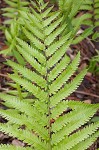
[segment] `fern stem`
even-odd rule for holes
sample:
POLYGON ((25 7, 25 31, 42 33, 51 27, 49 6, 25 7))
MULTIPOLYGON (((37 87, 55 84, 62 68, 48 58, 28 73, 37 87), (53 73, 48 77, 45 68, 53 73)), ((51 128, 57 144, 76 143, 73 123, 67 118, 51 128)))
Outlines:
MULTIPOLYGON (((47 90, 46 90, 48 94, 47 104, 48 106, 48 127, 49 141, 49 149, 47 150, 51 150, 52 149, 51 146, 51 116, 50 103, 50 97, 49 84, 48 74, 49 74, 48 66, 47 62, 48 62, 47 58, 46 49, 45 50, 46 64, 46 76, 47 86, 47 90)), ((47 48, 46 45, 45 47, 47 48)))
MULTIPOLYGON (((51 121, 50 123, 51 119, 51 115, 50 104, 50 97, 49 84, 48 73, 49 73, 47 61, 48 62, 47 58, 48 60, 46 52, 47 47, 45 43, 45 40, 44 42, 45 48, 44 53, 46 60, 46 78, 45 76, 47 84, 46 92, 48 93, 47 98, 48 114, 48 129, 49 139, 48 143, 49 141, 48 150, 52 150, 51 141, 51 121)), ((43 5, 43 1, 41 0, 39 4, 40 8, 40 14, 42 18, 42 11, 41 6, 43 5)), ((44 28, 43 31, 44 36, 45 34, 45 38, 46 40, 45 30, 44 28)), ((41 26, 45 26, 43 24, 43 18, 41 24, 43 25, 41 26)))
POLYGON ((47 71, 47 86, 48 100, 48 125, 50 126, 48 126, 49 140, 49 150, 51 150, 51 121, 50 123, 51 119, 51 115, 50 104, 50 100, 49 91, 49 87, 48 74, 48 68, 47 71))
MULTIPOLYGON (((46 52, 47 47, 44 40, 44 43, 43 43, 45 47, 44 52, 43 50, 44 54, 44 55, 46 59, 46 65, 45 63, 46 67, 45 65, 46 69, 46 76, 45 77, 47 85, 46 89, 47 95, 47 100, 46 100, 48 111, 48 115, 47 113, 48 117, 48 136, 49 134, 48 141, 48 150, 52 150, 51 141, 51 125, 50 120, 51 122, 51 117, 50 102, 50 97, 49 84, 48 73, 49 73, 47 61, 48 62, 47 58, 48 60, 46 52)), ((43 0, 42 0, 38 2, 39 6, 39 12, 41 16, 41 18, 43 18, 42 15, 42 10, 43 0)), ((42 31, 45 38, 46 40, 45 28, 43 24, 43 21, 45 20, 42 19, 41 23, 43 27, 43 30, 42 31)))

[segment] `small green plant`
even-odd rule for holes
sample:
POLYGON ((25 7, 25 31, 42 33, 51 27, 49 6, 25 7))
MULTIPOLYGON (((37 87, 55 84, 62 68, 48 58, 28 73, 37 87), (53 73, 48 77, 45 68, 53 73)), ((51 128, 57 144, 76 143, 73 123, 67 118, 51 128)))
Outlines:
POLYGON ((99 104, 86 104, 81 102, 71 101, 66 100, 70 94, 75 91, 80 84, 86 74, 87 70, 85 69, 75 77, 72 76, 77 69, 80 61, 80 54, 78 53, 74 60, 71 62, 70 58, 65 54, 72 42, 75 35, 73 29, 66 34, 68 28, 65 22, 64 23, 64 18, 61 14, 60 10, 52 11, 53 7, 47 7, 48 4, 43 2, 43 0, 39 0, 35 5, 38 10, 33 9, 32 13, 21 12, 24 21, 24 25, 21 29, 23 33, 27 38, 26 42, 20 38, 16 38, 17 43, 16 46, 17 50, 23 58, 25 62, 25 66, 18 62, 14 62, 10 60, 7 61, 8 65, 12 67, 15 73, 8 75, 15 83, 10 85, 14 87, 13 92, 5 93, 1 92, 0 97, 3 101, 2 104, 8 108, 6 110, 0 109, 0 115, 8 121, 5 123, 0 123, 0 131, 1 131, 24 142, 26 144, 25 147, 17 147, 10 145, 5 145, 1 144, 0 150, 61 150, 85 150, 96 140, 99 135, 99 122, 91 123, 89 125, 89 121, 93 116, 99 108, 99 104), (72 80, 70 82, 71 76, 72 80))

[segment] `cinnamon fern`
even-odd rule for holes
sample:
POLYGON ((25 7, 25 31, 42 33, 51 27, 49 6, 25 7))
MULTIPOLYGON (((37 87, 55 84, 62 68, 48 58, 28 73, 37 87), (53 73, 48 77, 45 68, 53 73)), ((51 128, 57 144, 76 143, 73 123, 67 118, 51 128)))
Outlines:
POLYGON ((5 145, 1 144, 0 150, 85 150, 95 142, 99 135, 98 127, 99 129, 99 122, 91 123, 89 121, 97 111, 99 107, 99 104, 86 104, 82 102, 78 102, 70 100, 68 100, 68 96, 75 91, 82 81, 87 71, 86 68, 78 74, 77 73, 78 66, 80 62, 80 53, 77 54, 73 61, 65 54, 68 49, 70 44, 72 44, 74 30, 72 29, 68 34, 64 34, 67 28, 67 24, 62 20, 64 19, 59 10, 53 12, 52 7, 47 7, 48 3, 44 3, 43 0, 39 0, 35 4, 37 11, 34 9, 31 13, 21 12, 24 20, 24 24, 21 30, 23 34, 27 37, 26 41, 20 38, 16 38, 17 44, 16 46, 17 50, 23 58, 25 62, 25 65, 21 64, 21 63, 10 60, 7 61, 8 65, 11 66, 15 73, 9 75, 10 78, 15 82, 10 85, 14 87, 13 92, 3 93, 5 92, 0 93, 0 97, 2 100, 2 104, 6 106, 6 110, 0 109, 1 116, 7 120, 5 123, 0 123, 0 131, 8 135, 24 142, 26 147, 21 147, 10 145, 5 145), (17 93, 14 92, 17 88, 17 93), (75 73, 75 76, 72 75, 75 73))

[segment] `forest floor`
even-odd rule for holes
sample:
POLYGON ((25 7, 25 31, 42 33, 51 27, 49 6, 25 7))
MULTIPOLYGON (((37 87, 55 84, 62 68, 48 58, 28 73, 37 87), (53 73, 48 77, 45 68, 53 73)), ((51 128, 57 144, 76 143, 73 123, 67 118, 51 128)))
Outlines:
MULTIPOLYGON (((90 72, 88 72, 85 77, 81 85, 80 86, 68 99, 72 100, 83 101, 86 103, 99 103, 99 74, 95 74, 90 72)), ((72 45, 70 49, 68 49, 68 52, 67 52, 72 60, 80 49, 81 55, 81 60, 79 68, 79 71, 88 66, 91 58, 96 55, 96 49, 98 49, 99 51, 99 44, 98 42, 94 42, 89 39, 91 38, 88 38, 84 40, 83 41, 76 45, 72 45)), ((7 81, 8 83, 9 79, 7 76, 7 74, 11 72, 11 68, 4 64, 4 63, 8 57, 8 56, 6 57, 2 55, 0 55, 0 91, 4 91, 8 90, 8 86, 7 88, 6 83, 7 81)), ((23 146, 23 143, 15 139, 3 134, 4 133, 0 133, 0 143, 7 144, 11 143, 15 145, 23 146)), ((3 50, 5 50, 7 47, 5 40, 5 37, 2 31, 0 31, 0 51, 3 50)), ((89 150, 97 150, 99 147, 99 140, 97 140, 90 148, 89 150)), ((1 7, 6 7, 4 2, 2 0, 0 6, 1 7)), ((4 19, 4 17, 0 16, 0 23, 3 23, 4 19)), ((0 122, 3 122, 3 118, 0 118, 0 122)), ((99 112, 97 112, 96 116, 99 116, 99 112)), ((2 107, 1 105, 0 107, 2 107)))

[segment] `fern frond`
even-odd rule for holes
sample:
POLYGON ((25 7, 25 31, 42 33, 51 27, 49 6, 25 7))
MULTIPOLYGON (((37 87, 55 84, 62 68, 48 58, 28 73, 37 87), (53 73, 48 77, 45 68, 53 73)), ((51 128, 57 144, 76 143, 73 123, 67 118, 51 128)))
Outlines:
POLYGON ((18 19, 20 16, 19 12, 20 10, 24 11, 28 11, 28 7, 27 7, 29 4, 30 3, 25 0, 26 1, 21 0, 23 1, 13 0, 5 0, 6 4, 8 4, 8 6, 9 7, 5 8, 2 9, 4 13, 3 12, 3 16, 5 16, 10 19, 4 22, 7 24, 11 24, 9 23, 13 22, 14 17, 15 18, 18 19))
POLYGON ((83 150, 85 150, 91 146, 97 139, 99 136, 99 131, 97 132, 96 132, 89 138, 88 138, 85 140, 81 142, 69 150, 80 150, 78 149, 83 150))
MULTIPOLYGON (((20 55, 26 64, 22 64, 19 59, 15 62, 8 60, 9 67, 10 65, 14 71, 14 74, 10 74, 9 77, 15 82, 12 86, 12 90, 8 92, 0 94, 0 97, 2 101, 2 104, 6 106, 6 110, 0 109, 0 115, 8 121, 0 124, 0 131, 5 133, 20 140, 29 145, 30 149, 41 150, 62 150, 66 149, 70 150, 74 148, 75 149, 81 147, 81 144, 87 144, 82 148, 85 149, 95 141, 99 134, 97 131, 99 127, 99 122, 92 124, 90 120, 98 110, 99 106, 98 104, 85 104, 81 102, 71 101, 66 100, 71 93, 75 91, 80 84, 85 75, 87 71, 85 68, 81 73, 79 73, 70 81, 72 76, 77 69, 80 61, 80 54, 77 55, 74 60, 70 61, 70 58, 66 54, 66 52, 75 37, 75 35, 81 23, 86 17, 82 17, 80 21, 75 26, 75 20, 71 20, 78 11, 79 7, 82 2, 77 0, 75 1, 71 0, 67 1, 60 0, 60 7, 67 6, 63 9, 66 10, 65 16, 61 9, 54 12, 52 7, 48 7, 48 3, 46 3, 42 0, 38 0, 34 3, 32 0, 33 8, 31 8, 31 13, 22 11, 19 12, 22 17, 22 22, 20 30, 23 36, 24 35, 24 39, 15 37, 15 43, 14 43, 16 54, 16 58, 20 55), (19 94, 11 94, 16 92, 16 87, 19 94), (64 19, 66 15, 66 23, 64 19), (22 94, 26 94, 24 98, 22 94), (75 4, 79 4, 76 6, 75 4)), ((8 39, 11 40, 12 36, 8 35, 8 39)), ((9 148, 12 146, 8 146, 8 150, 9 148)))
POLYGON ((18 125, 23 125, 25 120, 26 120, 26 116, 18 114, 18 112, 13 110, 6 110, 6 111, 1 109, 0 111, 0 115, 2 115, 2 117, 8 120, 11 120, 9 121, 18 125), (13 111, 13 116, 12 114, 13 111))
POLYGON ((23 27, 23 31, 26 36, 30 41, 31 42, 40 50, 43 50, 45 48, 43 43, 40 42, 37 38, 32 35, 34 34, 32 34, 27 30, 24 28, 23 27))
POLYGON ((43 54, 38 52, 38 51, 24 41, 18 38, 17 39, 17 40, 20 45, 24 50, 25 51, 26 49, 27 53, 31 54, 31 56, 32 56, 38 60, 41 64, 45 64, 46 62, 46 60, 43 54))
POLYGON ((48 26, 45 30, 45 34, 47 35, 50 35, 57 27, 61 22, 63 18, 62 17, 58 19, 54 22, 50 24, 52 25, 48 26))
POLYGON ((63 43, 63 46, 62 46, 58 49, 56 51, 52 56, 52 58, 51 56, 48 60, 48 68, 50 68, 54 66, 56 63, 57 65, 57 62, 61 60, 61 59, 66 53, 66 52, 68 49, 72 40, 67 41, 64 45, 63 43))
MULTIPOLYGON (((80 107, 78 104, 78 108, 77 108, 74 110, 73 110, 69 113, 58 118, 54 124, 53 123, 52 128, 54 132, 59 131, 65 126, 69 123, 71 122, 75 122, 75 120, 79 122, 80 117, 84 119, 83 120, 84 122, 88 121, 85 119, 90 119, 97 110, 98 106, 95 107, 94 105, 93 108, 89 106, 88 105, 80 104, 83 105, 83 106, 80 107), (84 105, 85 106, 85 109, 84 114, 86 114, 87 111, 88 115, 84 115, 83 116, 81 110, 80 112, 81 107, 83 111, 84 110, 84 105), (91 114, 90 111, 90 110, 92 110, 91 114), (88 108, 87 110, 87 105, 88 107, 88 108), (77 111, 78 109, 78 113, 77 111)), ((64 103, 66 103, 68 107, 68 108, 72 109, 71 103, 73 102, 69 101, 71 102, 67 101, 65 102, 64 103)), ((60 103, 56 106, 61 105, 59 106, 63 105, 63 103, 63 101, 62 104, 60 103)), ((76 102, 73 103, 77 106, 76 102)), ((55 107, 52 111, 56 109, 55 107)))
POLYGON ((64 32, 66 33, 64 34, 66 34, 73 29, 74 34, 77 35, 77 31, 81 26, 82 25, 87 25, 89 29, 90 30, 87 30, 85 29, 83 34, 80 34, 76 39, 76 35, 73 44, 76 44, 80 42, 84 39, 88 37, 90 35, 92 35, 92 38, 93 40, 98 39, 98 35, 97 32, 98 32, 96 28, 97 27, 99 26, 99 18, 98 11, 99 13, 98 7, 99 9, 98 5, 99 1, 97 0, 94 1, 90 0, 86 0, 82 1, 84 0, 78 1, 79 0, 74 1, 72 0, 64 2, 65 1, 61 0, 59 2, 59 6, 61 14, 64 18, 64 22, 68 23, 67 24, 68 30, 64 32), (82 11, 86 11, 86 15, 85 13, 79 17, 76 16, 80 9, 81 12, 82 11), (92 27, 94 28, 91 28, 92 27))
POLYGON ((22 55, 28 62, 31 66, 43 75, 45 74, 46 70, 42 65, 38 63, 36 59, 35 59, 28 53, 23 50, 24 49, 19 46, 17 46, 17 50, 21 53, 19 54, 23 54, 22 55))
POLYGON ((20 126, 25 125, 29 130, 33 130, 35 133, 39 135, 39 137, 40 137, 45 140, 49 139, 48 138, 48 135, 47 130, 43 127, 42 126, 38 127, 38 123, 35 122, 35 118, 33 122, 33 119, 30 117, 25 116, 27 115, 21 115, 15 111, 14 110, 10 111, 12 110, 5 110, 7 111, 1 110, 0 111, 0 115, 3 115, 1 116, 8 120, 10 120, 10 123, 12 123, 16 124, 20 126), (32 123, 31 121, 32 119, 32 123))
MULTIPOLYGON (((38 18, 33 14, 29 14, 31 13, 27 14, 28 19, 31 23, 37 27, 38 27, 39 30, 42 30, 42 24, 41 24, 39 19, 38 21, 38 18)), ((24 18, 24 13, 23 16, 24 18)))
POLYGON ((47 93, 43 90, 42 90, 38 87, 34 85, 32 85, 34 84, 29 81, 23 78, 18 77, 20 76, 13 75, 9 75, 12 80, 16 82, 20 85, 24 87, 25 89, 33 94, 35 95, 33 96, 35 96, 43 101, 46 99, 47 95, 47 93))
POLYGON ((12 96, 8 94, 0 94, 0 98, 1 98, 5 101, 5 105, 10 106, 8 107, 14 108, 20 112, 24 113, 32 118, 33 116, 33 118, 32 122, 37 121, 38 122, 43 126, 45 126, 47 123, 47 119, 44 113, 43 115, 39 113, 37 109, 39 109, 39 107, 33 109, 33 106, 25 100, 24 101, 20 100, 14 96, 12 96), (12 97, 12 101, 11 99, 12 97), (31 115, 30 113, 31 111, 31 115))
POLYGON ((55 12, 54 14, 53 12, 53 15, 49 17, 43 22, 43 26, 46 27, 49 25, 50 25, 51 22, 58 17, 60 13, 59 12, 55 12))
POLYGON ((74 34, 77 33, 77 32, 80 27, 82 23, 83 25, 84 20, 85 20, 92 17, 92 14, 85 14, 79 17, 74 18, 72 22, 72 23, 75 27, 74 28, 74 34), (75 26, 75 24, 76 24, 76 25, 75 26))
POLYGON ((49 90, 50 88, 50 94, 53 94, 59 90, 57 89, 60 89, 64 83, 67 83, 65 82, 69 80, 69 79, 73 74, 78 67, 78 66, 80 59, 80 54, 78 54, 72 62, 61 74, 62 75, 57 76, 59 77, 55 79, 57 80, 53 81, 54 82, 50 85, 49 90), (65 73, 69 72, 68 73, 68 74, 65 73))
POLYGON ((92 134, 94 134, 99 127, 99 122, 96 123, 92 124, 79 131, 78 132, 73 134, 74 135, 71 135, 67 138, 66 138, 61 142, 57 145, 59 146, 54 146, 53 150, 57 150, 58 147, 60 150, 64 150, 65 147, 66 150, 72 148, 74 146, 87 138, 92 134), (73 140, 74 138, 75 136, 75 140, 73 140))
POLYGON ((10 96, 9 95, 3 95, 1 96, 4 100, 6 96, 9 96, 6 99, 5 105, 6 104, 8 104, 6 103, 11 104, 8 106, 14 106, 14 105, 17 107, 14 107, 20 111, 13 110, 15 109, 9 110, 5 110, 7 111, 1 110, 0 111, 0 115, 8 120, 10 120, 10 122, 21 126, 24 125, 30 130, 32 130, 40 136, 38 137, 40 137, 47 140, 48 139, 48 135, 47 131, 43 126, 47 124, 47 120, 46 120, 47 118, 43 115, 45 114, 40 115, 40 112, 38 115, 38 111, 35 109, 36 110, 31 109, 32 107, 32 106, 25 102, 20 101, 16 99, 13 99, 13 103, 10 101, 8 101, 10 96), (22 115, 22 113, 20 116, 19 111, 24 112, 25 112, 25 113, 26 115, 22 115), (31 110, 32 110, 31 113, 31 117, 30 114, 28 118, 28 116, 25 116, 28 115, 30 113, 29 111, 31 110), (20 110, 20 109, 22 105, 25 109, 20 110), (28 111, 27 108, 27 107, 29 108, 30 106, 30 110, 28 111), (40 127, 39 128, 38 123, 40 123, 40 127), (38 121, 38 122, 35 121, 39 120, 38 121), (32 118, 33 116, 33 120, 32 118))
POLYGON ((46 18, 53 8, 53 6, 48 8, 42 13, 42 18, 46 18))
POLYGON ((38 85, 42 88, 46 88, 46 81, 43 77, 32 71, 31 70, 24 67, 23 66, 9 60, 7 62, 11 67, 17 71, 22 75, 23 75, 24 78, 26 78, 32 82, 37 83, 37 85, 38 85))
POLYGON ((76 15, 79 10, 79 9, 83 2, 83 0, 77 1, 79 0, 75 0, 75 2, 74 0, 71 8, 71 11, 69 15, 69 18, 72 18, 76 15))
MULTIPOLYGON (((95 1, 89 0, 85 0, 87 1, 84 1, 82 6, 81 6, 80 10, 86 10, 87 11, 86 15, 88 16, 86 21, 86 18, 85 20, 82 24, 90 26, 93 26, 94 30, 93 33, 94 31, 93 36, 94 37, 95 32, 95 28, 99 26, 99 0, 93 0, 95 1), (91 11, 91 15, 90 13, 91 11), (89 16, 90 14, 90 18, 89 16)), ((95 40, 99 37, 97 36, 94 38, 93 39, 95 40)))
POLYGON ((82 4, 83 0, 78 1, 78 0, 73 1, 73 0, 66 1, 60 0, 59 1, 59 7, 61 12, 64 13, 65 12, 64 16, 65 16, 70 19, 74 17, 77 13, 79 10, 79 9, 82 4))
POLYGON ((59 28, 57 29, 48 36, 45 41, 45 43, 48 47, 51 43, 53 43, 56 38, 57 37, 63 32, 66 27, 66 25, 64 24, 59 28))
POLYGON ((0 130, 7 134, 9 134, 9 136, 11 136, 16 137, 21 139, 19 140, 23 140, 24 142, 29 144, 30 145, 35 146, 38 150, 42 149, 46 150, 47 144, 45 142, 41 142, 41 139, 36 136, 36 135, 32 133, 28 130, 27 129, 23 130, 22 129, 18 129, 16 125, 2 124, 0 124, 0 130))
POLYGON ((40 9, 43 10, 46 8, 47 8, 48 4, 48 2, 44 3, 44 0, 40 0, 40 1, 39 5, 40 5, 40 9), (41 6, 40 4, 41 3, 41 6))
POLYGON ((86 29, 80 36, 79 38, 79 36, 77 37, 76 38, 73 42, 73 44, 77 44, 78 43, 93 33, 93 27, 90 27, 86 29))
MULTIPOLYGON (((61 113, 62 114, 67 108, 68 110, 69 105, 68 107, 68 101, 66 100, 67 101, 63 101, 56 106, 56 107, 52 109, 51 114, 52 112, 51 116, 53 119, 57 119, 61 113)), ((56 126, 55 130, 56 129, 57 132, 57 121, 56 120, 55 124, 52 125, 52 129, 54 132, 53 128, 54 130, 54 126, 56 126)))
MULTIPOLYGON (((55 133, 52 138, 53 144, 57 145, 57 142, 58 144, 61 140, 65 139, 65 137, 70 135, 73 131, 77 130, 80 126, 84 124, 92 117, 95 112, 96 112, 97 108, 93 108, 94 110, 93 112, 92 109, 89 108, 89 110, 87 107, 87 110, 86 108, 84 114, 86 114, 86 113, 90 115, 86 117, 86 115, 79 116, 81 115, 78 116, 76 113, 76 116, 75 121, 72 115, 71 115, 72 113, 69 114, 72 116, 71 120, 72 119, 70 122, 68 122, 70 118, 69 118, 67 122, 64 123, 62 129, 60 129, 57 133, 56 131, 56 135, 55 133), (92 113, 90 113, 90 109, 92 111, 92 113), (69 125, 72 124, 72 126, 69 125)), ((67 120, 66 117, 70 115, 67 114, 67 116, 65 116, 64 120, 66 121, 67 120)), ((82 110, 85 110, 83 108, 81 106, 80 110, 82 108, 82 110)), ((79 110, 80 109, 76 110, 79 111, 79 110)), ((75 113, 77 112, 75 111, 74 111, 75 113)), ((56 128, 57 130, 57 125, 56 128)))
POLYGON ((50 82, 55 79, 56 79, 57 76, 65 69, 67 69, 65 68, 69 65, 70 61, 70 59, 66 54, 60 62, 56 64, 55 68, 53 68, 51 72, 49 74, 49 82, 50 82))
POLYGON ((38 38, 42 40, 44 40, 44 36, 42 32, 39 30, 37 30, 39 29, 34 26, 32 25, 34 24, 29 24, 26 22, 25 21, 25 25, 28 30, 32 32, 31 33, 35 36, 37 37, 35 38, 38 38))
POLYGON ((65 44, 68 40, 70 38, 71 32, 61 38, 59 41, 57 41, 53 44, 49 46, 47 52, 47 56, 51 56, 53 54, 57 51, 58 51, 59 47, 60 49, 62 45, 63 47, 63 43, 65 46, 65 44))
MULTIPOLYGON (((9 48, 7 50, 6 49, 7 53, 11 53, 12 51, 12 54, 14 50, 13 50, 15 47, 16 42, 16 38, 19 34, 19 30, 20 26, 18 23, 19 22, 14 19, 10 25, 10 29, 8 31, 7 27, 5 30, 5 34, 8 44, 9 48), (9 45, 10 45, 10 46, 9 47, 9 45)), ((5 53, 4 52, 4 54, 5 54, 5 53)), ((21 57, 21 56, 20 55, 20 57, 21 57)))
POLYGON ((31 150, 31 148, 29 147, 22 147, 10 145, 1 144, 3 145, 0 145, 0 150, 31 150))
POLYGON ((81 83, 83 78, 87 71, 85 70, 83 71, 76 77, 74 79, 71 83, 67 84, 55 94, 51 97, 51 105, 52 107, 57 105, 61 100, 66 98, 67 97, 73 92, 77 89, 78 85, 80 85, 80 83, 81 83))

